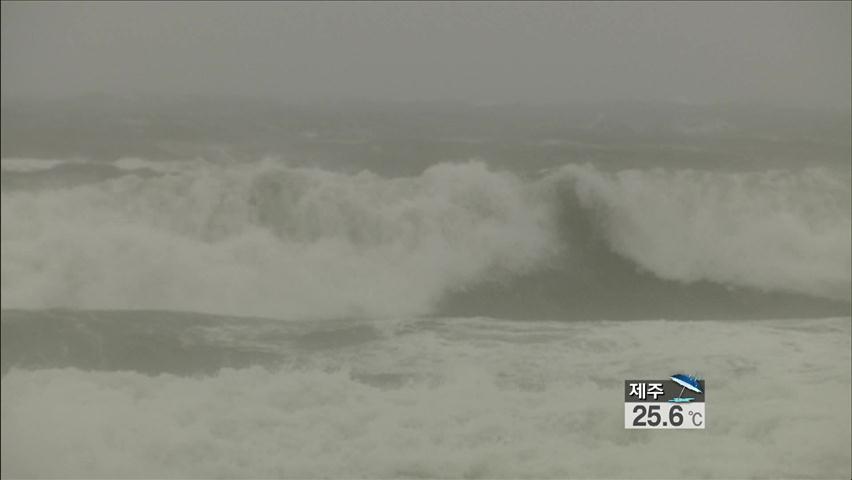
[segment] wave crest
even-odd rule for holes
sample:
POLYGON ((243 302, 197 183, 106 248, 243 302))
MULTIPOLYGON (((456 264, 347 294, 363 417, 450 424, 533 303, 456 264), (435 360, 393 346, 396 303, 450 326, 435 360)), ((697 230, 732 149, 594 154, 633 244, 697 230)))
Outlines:
POLYGON ((850 178, 839 179, 823 169, 806 170, 801 172, 717 173, 688 170, 675 171, 657 170, 646 171, 630 170, 607 174, 591 167, 571 165, 560 170, 556 176, 571 183, 571 190, 582 206, 595 213, 595 222, 611 249, 661 278, 686 282, 703 280, 732 285, 807 294, 837 299, 849 299, 852 229, 850 225, 850 178))
POLYGON ((567 258, 595 257, 577 238, 590 240, 662 279, 683 282, 709 281, 726 285, 796 293, 846 301, 850 299, 850 179, 819 169, 790 172, 734 173, 658 170, 605 172, 588 165, 569 165, 534 180, 490 169, 482 162, 434 165, 417 177, 385 178, 366 172, 352 175, 264 162, 231 166, 200 164, 166 173, 123 176, 73 188, 2 192, 2 304, 4 308, 154 308, 290 318, 415 315, 433 313, 446 293, 468 289, 485 281, 522 282, 525 274, 546 269, 567 258), (566 231, 563 219, 566 215, 573 217, 566 231))
POLYGON ((353 175, 265 164, 239 167, 211 167, 172 175, 149 177, 127 176, 96 184, 61 190, 3 193, 2 289, 4 307, 159 308, 299 318, 357 315, 425 314, 442 294, 490 275, 522 272, 536 267, 558 243, 549 222, 548 207, 531 195, 530 186, 511 174, 489 171, 482 162, 459 165, 438 165, 413 178, 387 179, 368 173, 353 175))

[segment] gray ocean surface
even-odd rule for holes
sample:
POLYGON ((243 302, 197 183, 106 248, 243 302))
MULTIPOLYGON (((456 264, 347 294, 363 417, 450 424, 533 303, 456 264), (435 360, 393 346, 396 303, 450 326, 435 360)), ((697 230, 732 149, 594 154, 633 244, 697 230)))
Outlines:
POLYGON ((707 478, 821 478, 850 476, 850 284, 852 257, 849 113, 742 106, 705 107, 676 104, 588 104, 546 107, 355 103, 285 106, 247 99, 94 97, 74 101, 3 103, 2 126, 2 477, 365 478, 707 478), (681 371, 707 380, 707 430, 687 432, 623 430, 623 380, 664 377, 681 371))

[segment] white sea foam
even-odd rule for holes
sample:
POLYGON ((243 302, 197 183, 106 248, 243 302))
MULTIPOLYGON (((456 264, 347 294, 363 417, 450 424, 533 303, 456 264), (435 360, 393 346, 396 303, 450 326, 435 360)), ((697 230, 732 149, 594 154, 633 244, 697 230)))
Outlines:
POLYGON ((87 162, 83 159, 55 159, 33 158, 5 157, 0 160, 0 170, 7 172, 21 173, 28 172, 34 172, 48 170, 60 165, 73 164, 82 164, 87 162))
POLYGON ((402 321, 384 325, 385 338, 353 346, 313 352, 273 372, 258 368, 228 370, 206 377, 148 376, 131 372, 99 372, 70 369, 33 371, 13 370, 2 378, 2 472, 4 477, 357 478, 496 478, 847 478, 850 474, 850 319, 744 322, 677 322, 653 321, 576 323, 508 322, 486 319, 448 319, 424 328, 402 321), (623 380, 629 378, 664 378, 674 370, 701 375, 707 381, 707 430, 676 432, 627 431, 623 429, 623 380))
POLYGON ((3 306, 44 307, 48 306, 160 308, 293 317, 407 314, 425 313, 443 293, 490 275, 533 269, 557 244, 545 204, 534 199, 529 187, 513 175, 489 171, 482 163, 438 165, 413 178, 386 179, 370 174, 346 175, 317 170, 271 166, 211 167, 150 178, 128 176, 93 185, 53 191, 3 193, 2 290, 3 306))
POLYGON ((167 173, 176 172, 200 166, 200 161, 182 160, 184 161, 153 161, 137 157, 122 157, 112 162, 112 166, 125 171, 148 170, 163 173, 167 173))
POLYGON ((660 169, 646 171, 634 170, 606 173, 589 166, 570 165, 555 175, 569 180, 581 204, 597 213, 596 221, 612 249, 662 278, 688 282, 707 280, 724 284, 803 293, 849 300, 852 263, 852 211, 850 204, 850 179, 847 175, 837 176, 827 170, 815 169, 798 172, 716 173, 689 170, 671 171, 660 169))
POLYGON ((472 287, 486 279, 508 281, 549 266, 562 254, 584 255, 583 246, 568 244, 559 226, 567 212, 591 220, 582 225, 609 248, 660 278, 684 282, 705 280, 726 285, 799 293, 841 300, 850 299, 850 178, 819 169, 792 172, 732 173, 656 170, 607 173, 590 166, 571 165, 538 179, 525 179, 511 173, 491 170, 480 162, 435 165, 414 178, 385 178, 369 173, 349 174, 285 166, 272 161, 228 166, 196 162, 171 172, 145 176, 129 175, 71 188, 2 192, 2 307, 155 308, 294 318, 430 314, 444 294, 472 287), (565 191, 580 202, 581 209, 567 210, 565 191))

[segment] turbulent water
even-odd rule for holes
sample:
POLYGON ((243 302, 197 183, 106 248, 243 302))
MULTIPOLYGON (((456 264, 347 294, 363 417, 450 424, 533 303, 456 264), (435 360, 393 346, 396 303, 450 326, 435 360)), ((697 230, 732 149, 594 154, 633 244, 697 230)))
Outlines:
MULTIPOLYGON (((329 168, 327 160, 303 157, 163 159, 24 156, 4 153, 2 168, 2 468, 3 477, 316 477, 543 478, 848 477, 850 473, 850 314, 852 186, 848 165, 811 159, 793 168, 785 161, 719 168, 672 164, 671 157, 716 154, 669 143, 659 161, 539 161, 540 168, 512 168, 489 158, 499 147, 470 140, 463 147, 484 150, 484 158, 442 162, 440 150, 417 172, 390 171, 394 168, 329 168), (630 431, 623 429, 623 380, 630 378, 662 378, 681 371, 700 375, 708 382, 706 431, 630 431)), ((616 145, 607 155, 658 154, 636 142, 616 145)), ((803 139, 798 150, 827 152, 849 148, 803 139)), ((365 151, 378 157, 406 138, 397 134, 365 151)), ((339 141, 334 148, 356 155, 360 143, 339 141)), ((521 140, 509 139, 499 152, 520 152, 521 140)), ((541 141, 533 152, 552 152, 554 141, 541 141)), ((329 142, 321 133, 307 132, 309 142, 329 142)))
POLYGON ((850 324, 848 318, 749 322, 732 321, 524 322, 479 318, 443 318, 402 321, 281 322, 156 312, 6 312, 3 325, 4 363, 21 365, 3 376, 3 472, 7 476, 233 478, 237 477, 454 478, 468 477, 601 478, 839 478, 848 473, 850 444, 850 324), (625 431, 623 427, 623 379, 668 374, 672 368, 701 372, 707 380, 707 430, 682 432, 625 431))
POLYGON ((644 301, 659 303, 659 297, 703 296, 708 283, 730 289, 803 295, 828 301, 812 307, 845 312, 850 298, 850 178, 824 169, 735 173, 655 169, 605 172, 589 165, 566 165, 530 178, 489 168, 482 162, 434 165, 416 177, 386 178, 367 172, 351 175, 266 161, 234 166, 206 164, 170 165, 174 171, 133 174, 69 188, 3 192, 2 294, 6 308, 155 308, 295 319, 443 314, 448 296, 462 292, 472 298, 483 284, 501 283, 508 292, 523 290, 533 277, 556 272, 564 279, 544 302, 585 301, 566 292, 598 277, 602 295, 620 295, 644 282, 664 281, 673 294, 662 289, 644 301))

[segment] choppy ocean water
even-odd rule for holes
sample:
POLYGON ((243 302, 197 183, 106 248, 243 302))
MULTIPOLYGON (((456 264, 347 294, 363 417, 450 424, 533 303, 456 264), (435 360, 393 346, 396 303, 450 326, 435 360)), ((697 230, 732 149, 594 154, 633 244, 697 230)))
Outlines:
POLYGON ((476 318, 451 318, 313 323, 271 321, 161 312, 5 311, 3 315, 3 476, 118 477, 363 477, 376 478, 545 477, 664 478, 687 477, 839 477, 850 467, 850 318, 743 321, 667 321, 531 322, 476 318), (670 375, 672 369, 702 372, 708 384, 706 431, 626 431, 622 424, 623 379, 670 375))
POLYGON ((850 469, 850 168, 835 160, 849 145, 814 140, 741 146, 740 136, 696 140, 689 131, 657 144, 619 132, 580 139, 414 141, 404 135, 381 139, 299 132, 302 152, 276 157, 211 154, 185 159, 186 143, 145 140, 177 152, 167 159, 26 156, 4 152, 2 178, 2 470, 3 477, 319 477, 534 478, 845 477, 850 469), (627 378, 661 378, 682 371, 706 378, 708 429, 694 432, 624 431, 621 388, 627 378), (387 157, 402 145, 421 154, 421 168, 393 166, 387 157), (743 161, 780 152, 806 160, 743 161), (716 146, 730 144, 749 154, 720 154, 716 146), (342 168, 350 154, 367 167, 342 168), (499 156, 521 154, 515 168, 499 156))

